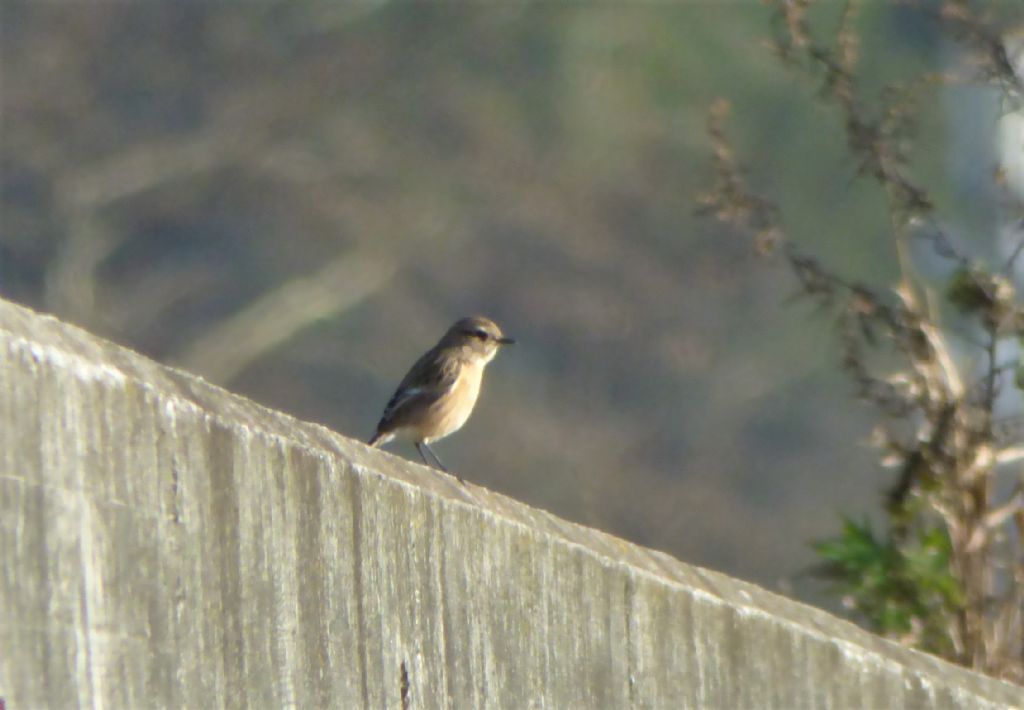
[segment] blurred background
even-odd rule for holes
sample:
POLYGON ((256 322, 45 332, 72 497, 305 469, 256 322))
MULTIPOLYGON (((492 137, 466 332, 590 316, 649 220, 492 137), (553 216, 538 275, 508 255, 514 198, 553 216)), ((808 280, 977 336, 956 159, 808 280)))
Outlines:
MULTIPOLYGON (((270 406, 365 441, 406 368, 460 315, 489 315, 520 342, 493 362, 477 411, 462 432, 434 447, 444 462, 467 479, 584 524, 813 602, 823 601, 804 569, 815 560, 808 543, 837 531, 839 513, 860 517, 878 509, 887 480, 866 443, 872 421, 839 372, 835 331, 828 317, 788 301, 795 288, 783 266, 757 257, 749 242, 694 214, 697 195, 709 185, 706 109, 720 95, 733 102, 732 134, 757 186, 783 202, 791 236, 842 273, 884 288, 894 272, 883 196, 856 179, 837 117, 765 50, 771 13, 756 2, 490 3, 321 2, 49 3, 7 0, 1 15, 0 296, 43 310, 270 406)), ((970 252, 991 249, 991 174, 999 109, 984 91, 937 96, 922 113, 920 160, 929 188, 958 210, 955 225, 970 252)), ((893 3, 866 3, 861 13, 865 82, 872 87, 949 63, 954 50, 919 12, 893 3)))

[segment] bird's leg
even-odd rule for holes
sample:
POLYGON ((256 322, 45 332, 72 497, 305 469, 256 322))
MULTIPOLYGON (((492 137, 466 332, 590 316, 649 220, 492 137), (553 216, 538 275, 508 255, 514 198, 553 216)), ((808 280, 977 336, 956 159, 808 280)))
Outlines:
MULTIPOLYGON (((423 461, 429 466, 435 467, 444 472, 453 475, 444 465, 434 451, 424 442, 416 442, 415 445, 423 461), (428 460, 424 452, 424 448, 428 452, 433 459, 435 463, 431 464, 428 460)), ((456 476, 460 483, 464 483, 463 478, 456 476)))
POLYGON ((428 466, 435 467, 446 473, 450 473, 430 447, 424 442, 416 442, 415 445, 422 459, 428 466), (424 448, 429 453, 434 462, 433 464, 428 460, 424 452, 424 448))
POLYGON ((421 442, 416 441, 418 442, 414 442, 414 445, 425 465, 432 467, 434 466, 427 458, 423 450, 421 442))

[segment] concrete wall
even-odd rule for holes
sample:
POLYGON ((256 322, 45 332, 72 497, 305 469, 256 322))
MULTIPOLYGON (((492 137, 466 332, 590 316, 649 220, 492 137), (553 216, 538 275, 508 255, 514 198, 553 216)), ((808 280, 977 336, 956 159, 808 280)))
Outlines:
POLYGON ((237 397, 47 317, 0 301, 0 694, 9 710, 46 707, 559 708, 780 708, 915 707, 1002 708, 1024 701, 1023 691, 880 640, 822 612, 469 486, 237 397))

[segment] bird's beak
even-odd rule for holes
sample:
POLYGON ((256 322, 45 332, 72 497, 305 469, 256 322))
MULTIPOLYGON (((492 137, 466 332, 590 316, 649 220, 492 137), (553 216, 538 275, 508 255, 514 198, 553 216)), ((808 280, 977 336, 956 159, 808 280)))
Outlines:
POLYGON ((503 336, 497 339, 497 342, 502 345, 515 344, 516 340, 512 338, 503 336))

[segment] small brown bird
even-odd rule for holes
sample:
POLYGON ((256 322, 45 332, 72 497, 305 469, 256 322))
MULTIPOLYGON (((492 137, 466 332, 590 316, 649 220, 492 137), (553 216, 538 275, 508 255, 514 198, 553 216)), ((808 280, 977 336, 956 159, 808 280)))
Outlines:
POLYGON ((399 437, 411 439, 425 464, 434 465, 443 471, 449 472, 428 444, 454 433, 464 425, 471 413, 479 395, 484 368, 495 356, 500 346, 516 342, 512 338, 506 337, 494 322, 484 317, 468 317, 459 320, 451 326, 439 342, 413 365, 386 406, 369 445, 379 446, 399 437), (430 452, 435 464, 429 462, 424 451, 430 452))

